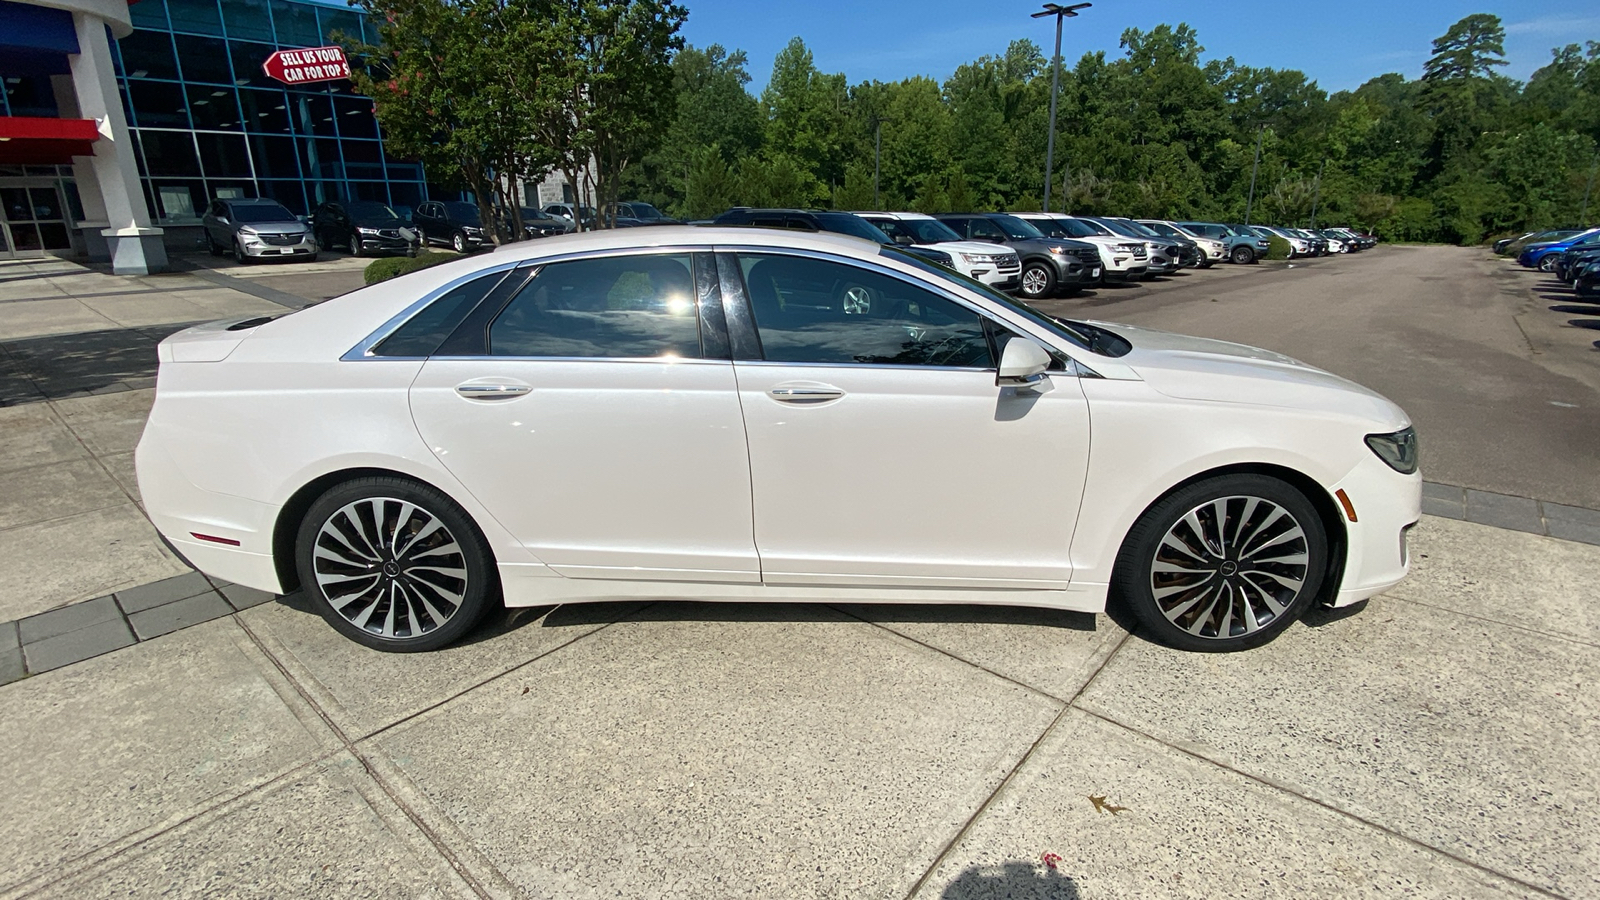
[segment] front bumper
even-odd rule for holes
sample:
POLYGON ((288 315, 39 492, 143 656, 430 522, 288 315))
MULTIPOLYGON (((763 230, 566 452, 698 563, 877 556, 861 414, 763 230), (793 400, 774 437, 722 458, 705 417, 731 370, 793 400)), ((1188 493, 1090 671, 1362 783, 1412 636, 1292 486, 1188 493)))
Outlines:
POLYGON ((299 240, 288 243, 282 243, 262 237, 253 238, 241 234, 239 241, 245 255, 254 258, 278 258, 288 256, 298 256, 313 255, 318 252, 318 246, 310 234, 306 233, 299 240))
POLYGON ((392 237, 388 236, 361 234, 357 237, 363 252, 408 252, 412 246, 411 242, 401 237, 396 236, 392 237))
POLYGON ((1330 489, 1330 494, 1343 490, 1356 514, 1356 521, 1344 520, 1347 547, 1343 579, 1333 600, 1333 606, 1346 606, 1377 595, 1399 583, 1408 573, 1410 564, 1408 540, 1410 530, 1420 519, 1422 474, 1401 475, 1372 454, 1330 489))

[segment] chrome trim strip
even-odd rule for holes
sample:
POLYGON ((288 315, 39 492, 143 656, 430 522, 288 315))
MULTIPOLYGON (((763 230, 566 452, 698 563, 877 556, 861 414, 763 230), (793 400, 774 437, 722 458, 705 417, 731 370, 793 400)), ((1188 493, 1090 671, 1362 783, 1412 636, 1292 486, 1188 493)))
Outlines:
POLYGON ((340 357, 340 361, 384 360, 389 361, 426 359, 426 357, 379 357, 372 355, 371 350, 422 309, 446 293, 468 282, 497 271, 507 272, 518 267, 522 261, 512 261, 489 266, 464 274, 429 292, 386 321, 360 342, 340 357))

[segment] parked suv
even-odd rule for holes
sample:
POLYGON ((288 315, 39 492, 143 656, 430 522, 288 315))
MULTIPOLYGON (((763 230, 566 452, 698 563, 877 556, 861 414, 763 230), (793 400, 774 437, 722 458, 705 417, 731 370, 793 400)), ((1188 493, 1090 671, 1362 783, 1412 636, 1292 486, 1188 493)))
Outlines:
POLYGON ((1047 236, 1054 238, 1076 240, 1093 244, 1098 248, 1103 271, 1102 280, 1109 283, 1127 282, 1141 279, 1148 270, 1149 253, 1145 244, 1116 234, 1099 223, 1059 213, 1024 212, 1012 214, 1034 226, 1047 236))
POLYGON ((328 201, 318 206, 311 215, 311 227, 320 247, 331 249, 338 244, 344 244, 354 256, 360 257, 382 252, 396 252, 414 255, 419 236, 412 226, 387 205, 371 201, 328 201))
POLYGON ((427 201, 418 205, 413 214, 413 220, 425 243, 449 245, 458 253, 466 253, 484 246, 490 242, 483 230, 480 212, 477 204, 461 201, 427 201))
MULTIPOLYGON (((879 228, 848 212, 789 209, 759 209, 744 207, 735 207, 717 216, 712 223, 719 225, 741 225, 839 233, 888 245, 897 244, 879 228)), ((954 269, 954 261, 949 253, 925 247, 904 247, 907 252, 954 269)))
POLYGON ((908 247, 923 247, 948 253, 952 260, 952 268, 967 276, 1001 290, 1013 290, 1020 281, 1021 259, 1015 251, 998 249, 987 242, 966 241, 948 226, 927 214, 911 212, 859 212, 855 214, 883 231, 898 244, 908 247))
POLYGON ((209 250, 214 255, 230 254, 242 265, 261 258, 297 256, 316 260, 318 253, 318 246, 309 227, 277 201, 266 199, 218 199, 211 203, 202 219, 209 250))
POLYGON ((1103 271, 1098 246, 1083 241, 1049 238, 1028 222, 1008 214, 969 214, 940 215, 936 217, 964 239, 1008 246, 1018 253, 1022 267, 1018 294, 1028 300, 1044 299, 1059 293, 1076 293, 1085 286, 1098 283, 1103 271))
POLYGON ((1236 264, 1247 264, 1256 262, 1259 258, 1265 256, 1269 246, 1268 242, 1253 233, 1245 233, 1237 231, 1227 225, 1217 223, 1185 221, 1172 223, 1187 233, 1222 242, 1224 249, 1223 258, 1236 264))
POLYGON ((1227 246, 1221 239, 1203 235, 1190 230, 1174 221, 1153 220, 1134 220, 1139 224, 1163 236, 1176 240, 1187 240, 1195 244, 1199 255, 1196 265, 1201 268, 1208 268, 1217 262, 1227 258, 1227 246))
POLYGON ((575 230, 581 216, 582 227, 586 230, 594 229, 596 221, 596 210, 589 206, 579 206, 571 203, 560 202, 548 204, 543 207, 543 212, 548 215, 564 219, 573 224, 575 230))
POLYGON ((681 220, 667 216, 651 204, 640 201, 614 203, 609 207, 620 227, 651 225, 683 224, 681 220), (622 225, 623 220, 627 222, 626 226, 622 225))
POLYGON ((1170 274, 1181 268, 1197 265, 1199 260, 1199 248, 1192 241, 1163 236, 1129 219, 1120 217, 1084 217, 1104 226, 1120 235, 1144 242, 1149 254, 1147 277, 1170 274))

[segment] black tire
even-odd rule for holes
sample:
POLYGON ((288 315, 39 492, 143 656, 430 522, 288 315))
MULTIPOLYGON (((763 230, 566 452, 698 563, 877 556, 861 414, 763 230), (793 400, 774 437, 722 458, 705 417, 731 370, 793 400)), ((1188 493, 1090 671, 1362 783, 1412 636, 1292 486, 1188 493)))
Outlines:
POLYGON ((1234 247, 1230 254, 1230 259, 1234 264, 1243 265, 1249 264, 1255 262, 1255 256, 1254 252, 1249 246, 1239 245, 1234 247))
POLYGON ((1056 277, 1053 267, 1050 263, 1036 260, 1027 263, 1023 268, 1019 282, 1018 293, 1023 299, 1034 300, 1047 298, 1054 294, 1056 287, 1056 277))
POLYGON ((464 254, 468 251, 467 242, 464 234, 458 231, 452 238, 452 247, 457 253, 464 254))
POLYGON ((206 241, 209 254, 214 257, 222 257, 226 251, 217 243, 207 230, 206 237, 206 241))
POLYGON ((367 255, 364 250, 358 232, 352 230, 349 234, 348 239, 351 255, 359 258, 367 255))
POLYGON ((1174 492, 1151 506, 1131 528, 1118 555, 1112 589, 1152 637, 1175 648, 1201 652, 1231 652, 1255 648, 1273 640, 1316 600, 1327 567, 1328 541, 1322 520, 1309 500, 1296 488, 1276 478, 1251 473, 1210 477, 1174 492), (1208 534, 1196 534, 1195 523, 1208 534))
POLYGON ((244 252, 242 241, 236 238, 233 247, 233 258, 235 262, 241 265, 249 265, 251 258, 244 252))
POLYGON ((1557 260, 1554 254, 1548 254, 1539 260, 1537 267, 1540 272, 1550 272, 1554 270, 1557 260))
POLYGON ((357 643, 385 652, 418 652, 438 649, 456 641, 473 629, 500 594, 494 559, 481 533, 466 512, 435 487, 391 476, 357 478, 333 487, 312 504, 297 530, 295 560, 301 586, 311 603, 333 628, 357 643), (319 564, 324 577, 343 580, 324 586, 319 580, 319 564), (403 607, 391 600, 397 588, 406 602, 403 607), (406 503, 413 507, 402 523, 399 519, 406 503), (325 555, 314 558, 320 540, 325 555))

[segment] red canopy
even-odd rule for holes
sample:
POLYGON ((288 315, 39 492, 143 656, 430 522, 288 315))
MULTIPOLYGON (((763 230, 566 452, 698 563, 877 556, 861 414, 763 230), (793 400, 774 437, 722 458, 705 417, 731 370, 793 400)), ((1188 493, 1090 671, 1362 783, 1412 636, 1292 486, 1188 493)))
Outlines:
POLYGON ((95 120, 27 117, 0 117, 0 164, 57 165, 71 164, 72 157, 93 155, 92 143, 101 136, 95 120))

